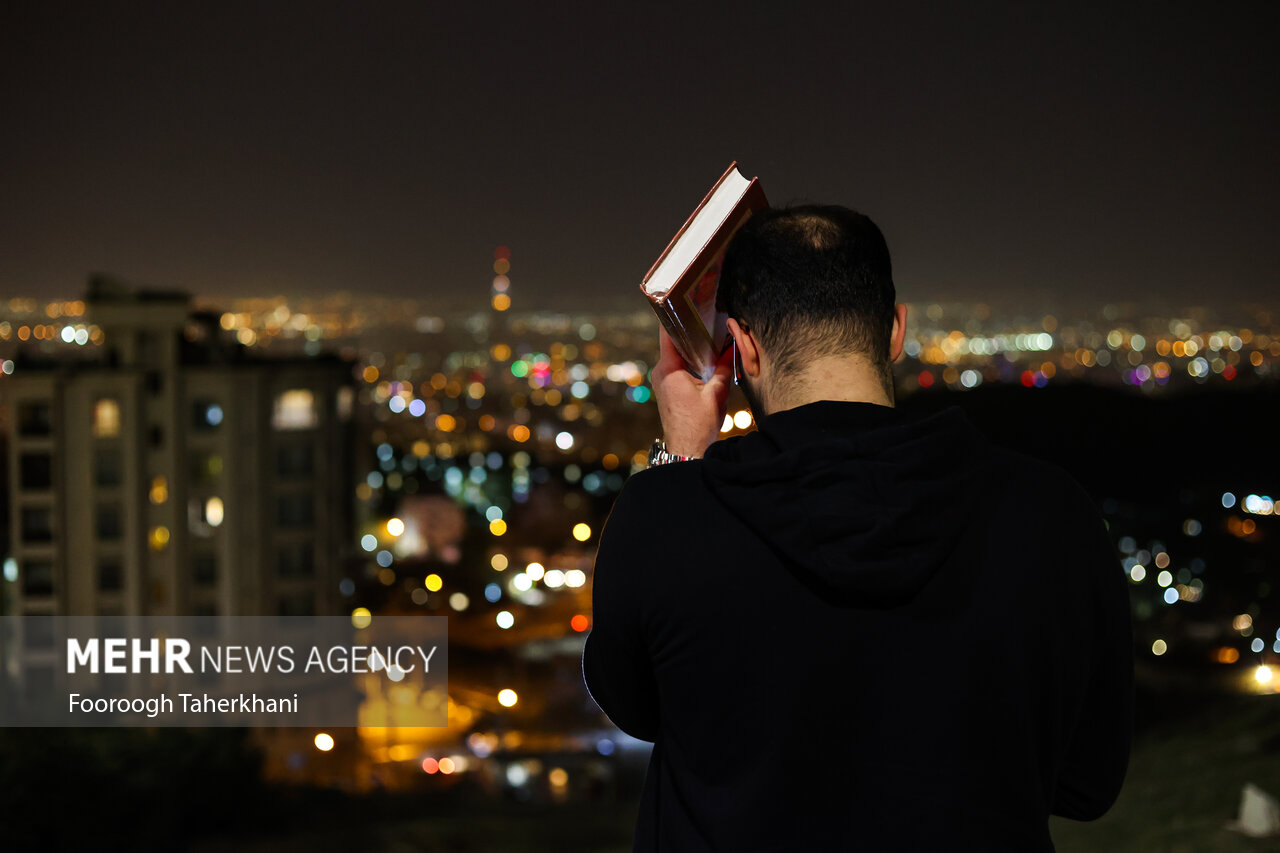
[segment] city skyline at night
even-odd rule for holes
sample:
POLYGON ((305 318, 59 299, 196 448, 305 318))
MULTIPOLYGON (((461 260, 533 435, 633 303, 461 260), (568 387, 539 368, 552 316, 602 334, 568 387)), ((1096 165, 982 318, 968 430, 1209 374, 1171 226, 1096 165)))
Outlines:
POLYGON ((348 290, 397 298, 447 298, 473 280, 474 260, 498 242, 513 246, 527 305, 564 311, 612 293, 627 296, 708 182, 733 158, 762 181, 775 203, 804 199, 851 204, 875 218, 887 234, 902 298, 918 301, 1164 300, 1176 304, 1272 300, 1280 257, 1269 232, 1277 217, 1277 92, 1268 43, 1278 12, 1269 4, 1247 4, 1227 13, 1189 3, 1153 9, 1065 6, 860 9, 811 3, 782 17, 766 7, 724 15, 687 8, 676 28, 657 10, 533 9, 503 4, 478 10, 392 3, 373 16, 354 6, 322 3, 299 15, 284 5, 228 4, 203 10, 142 3, 108 10, 91 4, 6 9, 0 29, 0 102, 12 131, 0 139, 0 294, 53 298, 94 270, 221 297, 348 290))

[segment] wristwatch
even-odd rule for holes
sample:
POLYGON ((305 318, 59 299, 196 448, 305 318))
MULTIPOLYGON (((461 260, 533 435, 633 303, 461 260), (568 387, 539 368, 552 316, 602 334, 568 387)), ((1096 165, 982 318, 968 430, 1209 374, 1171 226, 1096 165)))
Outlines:
POLYGON ((648 457, 648 467, 659 465, 689 460, 693 457, 674 454, 666 450, 665 441, 661 439, 655 439, 650 449, 648 457))

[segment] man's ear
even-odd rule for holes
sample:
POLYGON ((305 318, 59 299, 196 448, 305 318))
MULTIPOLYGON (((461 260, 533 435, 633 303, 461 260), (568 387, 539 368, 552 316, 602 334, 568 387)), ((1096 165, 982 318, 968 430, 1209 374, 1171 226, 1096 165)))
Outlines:
POLYGON ((754 337, 750 332, 743 330, 735 319, 729 318, 727 322, 728 329, 736 343, 744 374, 753 378, 758 377, 760 372, 760 350, 754 337))
POLYGON ((891 363, 898 360, 902 354, 905 335, 905 324, 907 313, 907 305, 898 303, 894 308, 894 316, 889 345, 889 359, 891 363))

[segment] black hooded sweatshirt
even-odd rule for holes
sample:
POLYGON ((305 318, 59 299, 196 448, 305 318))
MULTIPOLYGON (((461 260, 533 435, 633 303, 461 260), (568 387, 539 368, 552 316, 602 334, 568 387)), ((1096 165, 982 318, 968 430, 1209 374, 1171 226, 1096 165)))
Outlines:
POLYGON ((957 407, 921 419, 875 404, 824 401, 769 415, 755 433, 719 441, 701 459, 655 467, 629 479, 603 531, 593 577, 594 615, 582 662, 590 695, 622 731, 654 743, 637 821, 637 851, 1052 851, 1048 816, 1095 819, 1114 803, 1126 771, 1132 726, 1133 666, 1127 584, 1114 548, 1090 497, 1060 468, 990 445, 957 407))

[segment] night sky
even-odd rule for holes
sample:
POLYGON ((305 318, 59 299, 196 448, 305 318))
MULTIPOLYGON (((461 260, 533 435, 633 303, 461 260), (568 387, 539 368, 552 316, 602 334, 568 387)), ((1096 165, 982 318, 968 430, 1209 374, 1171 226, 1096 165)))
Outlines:
POLYGON ((470 290, 485 299, 495 245, 511 246, 514 308, 566 307, 614 293, 628 296, 674 229, 732 158, 761 180, 774 203, 807 200, 847 203, 876 218, 890 240, 900 299, 1162 301, 1179 304, 1276 303, 1280 250, 1280 79, 1275 60, 1280 4, 1143 3, 1128 10, 1020 3, 892 4, 737 4, 719 11, 692 11, 684 5, 559 4, 299 3, 5 3, 0 19, 0 295, 76 296, 92 270, 210 295, 317 294, 338 288, 424 298, 470 290))

